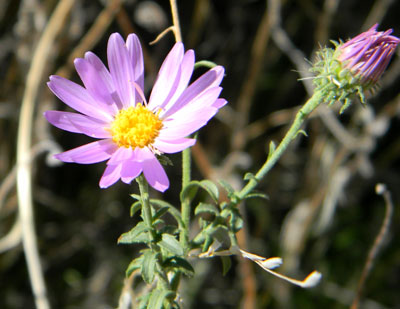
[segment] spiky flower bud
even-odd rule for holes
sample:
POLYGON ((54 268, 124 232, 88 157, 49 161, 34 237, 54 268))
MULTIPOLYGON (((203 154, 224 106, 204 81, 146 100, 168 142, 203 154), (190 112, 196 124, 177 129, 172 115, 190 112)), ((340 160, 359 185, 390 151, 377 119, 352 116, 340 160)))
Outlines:
POLYGON ((327 103, 332 104, 336 101, 341 101, 343 105, 340 111, 341 113, 350 105, 353 94, 358 95, 362 103, 365 103, 365 92, 372 89, 377 83, 390 61, 398 44, 400 43, 400 39, 391 35, 392 29, 382 32, 376 31, 378 24, 376 24, 367 31, 360 34, 344 43, 333 42, 335 49, 327 48, 323 48, 317 54, 317 59, 311 70, 317 75, 314 80, 317 89, 326 93, 325 100, 327 103))

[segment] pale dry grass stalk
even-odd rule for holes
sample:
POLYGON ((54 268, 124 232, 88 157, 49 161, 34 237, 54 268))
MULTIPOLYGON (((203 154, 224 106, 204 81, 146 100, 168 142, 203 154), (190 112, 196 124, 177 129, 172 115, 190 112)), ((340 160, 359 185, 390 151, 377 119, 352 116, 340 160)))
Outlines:
POLYGON ((19 120, 17 143, 17 191, 19 207, 19 214, 22 230, 22 241, 28 269, 31 284, 35 300, 36 307, 39 309, 46 309, 51 307, 48 298, 38 250, 33 215, 31 155, 31 136, 33 124, 33 119, 35 107, 35 102, 49 54, 50 54, 55 38, 64 25, 64 21, 74 4, 74 0, 62 0, 58 4, 51 17, 43 33, 33 54, 31 65, 27 77, 26 86, 22 101, 19 120))

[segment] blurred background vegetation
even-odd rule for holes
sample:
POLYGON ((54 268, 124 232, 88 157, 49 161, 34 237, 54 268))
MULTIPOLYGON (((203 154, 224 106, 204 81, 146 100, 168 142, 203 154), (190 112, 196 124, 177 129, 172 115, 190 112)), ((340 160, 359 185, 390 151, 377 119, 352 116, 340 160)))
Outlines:
MULTIPOLYGON (((34 218, 39 250, 50 302, 53 308, 116 308, 124 285, 124 273, 129 262, 138 255, 140 247, 116 245, 119 235, 133 227, 139 218, 129 218, 130 194, 137 192, 137 186, 119 183, 106 190, 99 189, 98 182, 104 169, 104 163, 87 166, 54 162, 53 153, 78 146, 90 140, 84 136, 72 134, 50 127, 42 115, 45 110, 66 108, 45 86, 50 74, 59 74, 81 84, 73 66, 73 59, 91 50, 106 62, 106 45, 110 33, 119 32, 125 37, 133 31, 138 35, 145 51, 146 89, 150 89, 162 61, 174 42, 171 32, 154 45, 148 45, 162 31, 172 23, 168 1, 1 0, 0 8, 0 308, 35 308, 22 246, 15 181, 16 148, 21 103, 27 90, 27 78, 38 43, 57 4, 70 1, 71 9, 65 11, 59 33, 49 44, 50 52, 45 58, 45 66, 35 77, 38 92, 34 97, 33 124, 19 127, 31 134, 32 148, 34 218)), ((364 288, 360 308, 400 308, 400 223, 399 203, 400 173, 400 95, 400 55, 398 50, 381 82, 379 91, 370 94, 366 108, 356 103, 342 115, 338 115, 338 104, 331 109, 321 106, 312 116, 305 129, 309 137, 298 137, 258 189, 269 196, 269 200, 248 200, 241 210, 246 220, 244 230, 239 236, 241 245, 249 251, 262 256, 281 256, 285 261, 279 271, 300 279, 316 268, 324 274, 321 284, 314 289, 300 289, 271 276, 250 262, 233 257, 233 268, 223 277, 220 259, 192 260, 197 275, 181 284, 184 308, 347 308, 353 300, 367 256, 385 216, 384 198, 375 194, 375 185, 381 181, 391 191, 395 206, 391 224, 364 288)), ((349 39, 378 22, 381 30, 394 28, 394 35, 400 36, 400 2, 391 0, 269 0, 195 0, 178 2, 185 48, 194 48, 197 60, 209 60, 226 67, 222 96, 230 102, 199 134, 199 142, 193 149, 194 163, 193 179, 224 179, 240 189, 244 173, 257 170, 265 160, 268 145, 271 140, 279 142, 299 107, 312 94, 312 81, 307 79, 309 62, 318 46, 331 45, 330 40, 349 39)), ((166 168, 172 185, 162 198, 177 205, 180 187, 180 154, 170 156, 175 166, 166 168)), ((198 69, 195 76, 205 70, 198 69)))

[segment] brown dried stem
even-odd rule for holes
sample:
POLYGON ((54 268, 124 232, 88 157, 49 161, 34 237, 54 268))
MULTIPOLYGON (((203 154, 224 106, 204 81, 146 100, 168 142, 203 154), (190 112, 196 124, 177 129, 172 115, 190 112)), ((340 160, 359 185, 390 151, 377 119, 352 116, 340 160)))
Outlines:
POLYGON ((378 234, 370 250, 362 273, 360 279, 358 283, 357 292, 350 309, 355 309, 359 308, 359 305, 362 294, 363 289, 367 278, 373 268, 373 264, 382 246, 383 242, 387 236, 393 214, 393 208, 394 208, 390 192, 389 192, 384 184, 376 184, 376 193, 383 196, 385 203, 385 216, 382 225, 378 234))

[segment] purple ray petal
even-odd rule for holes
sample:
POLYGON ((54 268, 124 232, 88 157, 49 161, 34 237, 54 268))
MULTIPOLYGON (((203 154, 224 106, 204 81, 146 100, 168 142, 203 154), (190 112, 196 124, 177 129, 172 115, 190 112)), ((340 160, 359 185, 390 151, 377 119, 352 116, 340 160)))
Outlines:
POLYGON ((159 115, 164 118, 174 113, 203 93, 205 91, 212 88, 218 87, 222 80, 224 73, 224 68, 220 66, 217 66, 207 72, 201 76, 187 88, 173 106, 169 109, 159 115))
POLYGON ((142 164, 141 162, 131 161, 127 161, 123 163, 121 173, 121 179, 124 183, 128 183, 128 184, 134 179, 139 176, 142 171, 142 164))
POLYGON ((113 154, 110 159, 107 163, 108 165, 112 165, 119 164, 124 161, 131 159, 133 155, 133 151, 131 148, 119 147, 113 154))
POLYGON ((196 141, 195 139, 181 138, 182 139, 168 140, 156 139, 156 140, 153 145, 157 149, 164 153, 176 153, 194 145, 196 141))
POLYGON ((227 100, 220 98, 216 100, 212 105, 214 108, 218 108, 219 109, 226 105, 227 104, 227 100))
POLYGON ((47 84, 48 86, 55 95, 66 104, 77 111, 81 113, 95 118, 101 120, 106 121, 110 121, 112 117, 107 111, 96 107, 98 106, 85 88, 77 84, 59 76, 53 76, 50 76, 50 80, 47 84))
POLYGON ((106 123, 91 117, 80 114, 67 112, 55 111, 47 111, 43 114, 49 122, 53 125, 63 130, 75 133, 82 133, 91 137, 96 138, 110 138, 111 136, 110 132, 105 129, 110 126, 106 123))
MULTIPOLYGON (((214 105, 222 89, 222 88, 218 87, 208 89, 197 96, 193 100, 189 102, 167 118, 166 120, 173 119, 173 123, 177 124, 182 122, 186 122, 192 118, 196 118, 198 114, 214 105)), ((171 121, 167 123, 172 123, 171 121)))
POLYGON ((83 164, 90 164, 100 162, 109 159, 113 153, 117 150, 117 146, 109 139, 105 139, 103 140, 97 141, 81 146, 59 154, 54 155, 56 158, 64 162, 73 162, 83 164))
MULTIPOLYGON (((127 39, 126 44, 133 68, 134 72, 135 82, 139 85, 140 89, 144 90, 144 67, 143 54, 140 42, 138 38, 135 34, 130 34, 127 39)), ((139 101, 140 97, 140 96, 136 95, 136 101, 139 101)))
POLYGON ((180 66, 183 58, 184 49, 182 43, 176 43, 167 56, 162 65, 160 69, 155 83, 153 87, 149 101, 149 109, 154 110, 157 106, 162 106, 165 101, 170 94, 174 86, 177 87, 176 83, 176 79, 180 78, 179 74, 181 70, 180 66))
POLYGON ((195 59, 193 50, 188 50, 185 54, 182 60, 181 66, 173 88, 172 89, 169 95, 165 100, 161 107, 162 109, 167 110, 171 108, 187 87, 193 72, 194 66, 194 59, 195 59))
POLYGON ((169 181, 164 169, 151 151, 145 148, 139 150, 141 150, 142 157, 148 158, 142 162, 143 173, 146 179, 150 186, 159 191, 164 192, 169 186, 169 181))
POLYGON ((102 188, 106 188, 112 185, 119 180, 122 166, 122 164, 117 164, 119 165, 107 165, 107 166, 100 180, 99 185, 102 188))
POLYGON ((116 104, 114 104, 113 93, 115 98, 116 92, 110 73, 102 62, 96 55, 91 52, 87 52, 85 55, 85 59, 79 58, 75 59, 74 63, 77 71, 87 90, 100 106, 100 107, 105 109, 114 116, 118 110, 116 104))
POLYGON ((113 33, 110 37, 108 43, 108 47, 107 52, 109 69, 117 91, 124 107, 132 106, 136 104, 135 95, 135 91, 132 83, 135 81, 133 66, 127 48, 123 39, 118 33, 113 33))
POLYGON ((177 139, 185 137, 191 134, 206 124, 210 119, 210 118, 214 116, 218 110, 214 108, 202 109, 195 117, 180 121, 179 123, 174 120, 168 123, 168 126, 163 127, 159 134, 159 138, 168 140, 173 139, 177 139))

